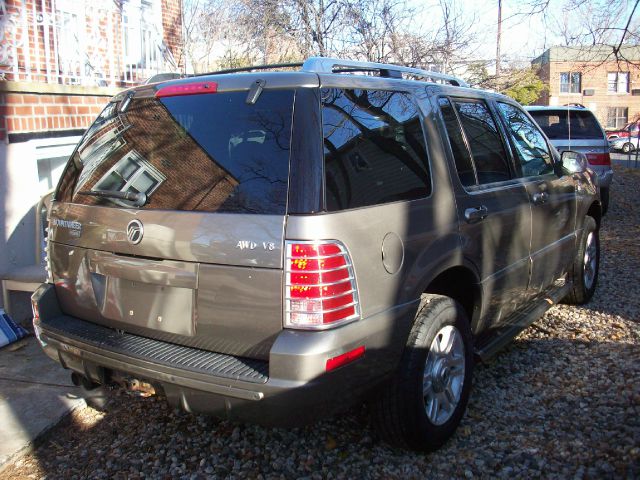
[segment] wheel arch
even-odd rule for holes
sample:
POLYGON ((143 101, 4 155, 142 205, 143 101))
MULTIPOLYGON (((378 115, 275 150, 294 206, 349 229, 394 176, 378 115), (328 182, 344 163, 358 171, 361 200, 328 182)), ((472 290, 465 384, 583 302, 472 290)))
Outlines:
POLYGON ((440 272, 433 278, 428 283, 424 289, 423 293, 437 294, 449 297, 457 301, 464 309, 471 323, 471 330, 474 331, 474 328, 479 319, 482 303, 482 292, 480 283, 476 272, 472 267, 463 264, 448 267, 440 272))
POLYGON ((598 201, 594 201, 589 207, 586 213, 587 216, 593 217, 596 222, 596 224, 599 231, 601 223, 602 217, 602 205, 598 201))

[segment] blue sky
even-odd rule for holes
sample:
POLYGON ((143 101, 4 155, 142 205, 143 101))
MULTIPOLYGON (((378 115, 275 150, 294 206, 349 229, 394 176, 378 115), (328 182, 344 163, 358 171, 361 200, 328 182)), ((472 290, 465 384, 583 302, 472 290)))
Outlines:
MULTIPOLYGON (((503 13, 502 38, 501 46, 502 54, 512 60, 528 61, 537 56, 550 46, 563 44, 562 36, 558 33, 562 24, 566 22, 573 32, 582 31, 589 20, 595 18, 598 12, 606 13, 616 27, 624 27, 636 1, 622 0, 611 2, 604 0, 550 0, 548 7, 544 12, 532 15, 522 15, 526 12, 531 12, 531 3, 544 3, 533 0, 502 0, 503 13), (609 3, 614 3, 615 12, 605 6, 609 3), (579 8, 572 7, 571 3, 580 4, 579 8)), ((473 23, 473 29, 477 39, 474 52, 478 59, 495 59, 498 0, 481 0, 473 1, 453 0, 454 5, 462 15, 462 19, 468 23, 473 23)), ((419 18, 423 19, 423 28, 428 29, 430 25, 441 24, 440 9, 436 0, 409 0, 409 4, 423 10, 419 18)), ((633 17, 640 18, 640 6, 633 17)))

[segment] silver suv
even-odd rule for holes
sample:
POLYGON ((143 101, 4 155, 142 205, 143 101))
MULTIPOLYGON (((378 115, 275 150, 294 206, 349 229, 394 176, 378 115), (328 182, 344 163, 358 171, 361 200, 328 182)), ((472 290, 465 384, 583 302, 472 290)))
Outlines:
POLYGON ((610 144, 602 127, 592 112, 584 107, 580 106, 531 106, 526 108, 530 114, 539 125, 550 140, 551 144, 560 152, 567 150, 577 151, 585 154, 590 168, 598 175, 598 181, 604 214, 608 210, 610 194, 610 187, 613 176, 613 171, 610 156, 610 144))
POLYGON ((474 359, 487 359, 558 300, 582 304, 592 297, 597 283, 601 203, 583 155, 567 152, 560 156, 528 114, 515 101, 503 96, 467 87, 460 79, 400 66, 326 59, 308 59, 298 71, 222 72, 138 87, 116 95, 80 141, 59 183, 51 209, 48 251, 50 278, 33 296, 34 326, 44 350, 86 387, 114 383, 142 392, 163 394, 170 403, 185 409, 276 425, 300 424, 334 413, 363 400, 370 402, 375 427, 388 442, 418 450, 436 449, 452 434, 462 417, 470 394, 474 359))

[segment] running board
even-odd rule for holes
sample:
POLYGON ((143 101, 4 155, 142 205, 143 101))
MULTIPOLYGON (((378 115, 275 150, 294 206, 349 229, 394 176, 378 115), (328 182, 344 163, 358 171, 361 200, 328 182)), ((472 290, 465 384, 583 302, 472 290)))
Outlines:
POLYGON ((484 341, 480 341, 475 347, 475 355, 483 362, 489 359, 508 344, 521 332, 541 317, 549 308, 563 299, 567 295, 572 285, 567 281, 562 280, 546 291, 530 304, 523 308, 514 312, 508 317, 506 325, 498 330, 495 334, 488 338, 484 341))

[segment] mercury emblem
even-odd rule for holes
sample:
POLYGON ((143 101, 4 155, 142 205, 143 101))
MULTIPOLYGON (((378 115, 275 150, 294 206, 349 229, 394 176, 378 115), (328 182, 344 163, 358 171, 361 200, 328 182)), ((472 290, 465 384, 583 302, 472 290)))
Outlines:
POLYGON ((144 231, 142 223, 138 220, 133 220, 128 223, 126 231, 127 233, 127 238, 129 242, 134 245, 139 243, 142 239, 144 231))

